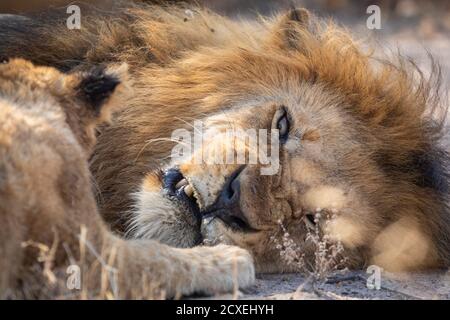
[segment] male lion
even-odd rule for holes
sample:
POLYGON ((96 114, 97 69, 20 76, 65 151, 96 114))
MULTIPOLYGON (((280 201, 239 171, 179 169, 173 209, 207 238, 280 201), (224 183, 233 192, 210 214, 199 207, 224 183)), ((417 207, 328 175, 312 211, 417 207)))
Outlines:
POLYGON ((391 270, 407 270, 450 266, 450 229, 448 156, 441 146, 445 111, 439 103, 438 82, 424 77, 414 64, 400 57, 389 60, 377 59, 363 52, 347 33, 331 23, 322 22, 301 8, 272 18, 249 22, 231 20, 202 9, 137 5, 118 5, 117 9, 107 14, 84 12, 81 31, 67 32, 62 18, 32 18, 13 29, 5 26, 0 55, 8 56, 19 55, 65 70, 85 68, 94 63, 129 62, 136 93, 113 124, 101 132, 91 165, 99 190, 98 201, 103 215, 116 231, 133 238, 154 239, 173 246, 190 247, 202 242, 236 244, 250 250, 255 258, 257 270, 266 272, 295 270, 301 262, 312 266, 317 258, 317 246, 322 251, 343 246, 331 260, 343 255, 345 266, 358 267, 374 263, 391 270), (247 142, 229 138, 223 133, 230 128, 239 130, 264 129, 278 133, 278 170, 272 175, 261 175, 262 163, 209 164, 193 159, 200 154, 207 158, 221 145, 232 145, 235 151, 255 152, 247 142), (172 150, 185 142, 172 137, 175 130, 184 128, 193 131, 194 120, 201 120, 205 132, 219 132, 216 137, 207 139, 180 163, 171 162, 172 150), (288 263, 280 259, 279 249, 289 252, 300 251, 299 255, 288 263), (26 36, 27 32, 33 32, 33 41, 26 36))
POLYGON ((107 119, 113 108, 122 103, 121 97, 126 88, 121 82, 126 75, 123 68, 108 70, 99 67, 90 71, 65 75, 52 68, 34 66, 25 60, 14 60, 0 66, 0 217, 1 233, 0 256, 0 297, 49 297, 69 293, 48 286, 44 287, 45 283, 56 285, 59 278, 70 265, 78 265, 81 278, 80 288, 86 297, 103 297, 108 291, 117 297, 149 297, 160 288, 169 296, 199 292, 213 293, 232 289, 238 285, 246 286, 253 281, 253 266, 250 255, 242 249, 225 246, 184 249, 171 248, 149 240, 124 240, 115 236, 108 230, 97 211, 87 164, 87 158, 95 142, 94 126, 107 119), (39 268, 38 257, 43 264, 43 268, 39 268))

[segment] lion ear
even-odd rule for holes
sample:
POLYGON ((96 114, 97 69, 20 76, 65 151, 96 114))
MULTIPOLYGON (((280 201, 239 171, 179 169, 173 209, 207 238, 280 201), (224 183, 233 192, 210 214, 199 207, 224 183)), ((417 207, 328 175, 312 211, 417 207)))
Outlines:
POLYGON ((95 129, 101 124, 110 120, 112 114, 125 105, 132 91, 130 82, 128 79, 128 67, 125 63, 118 66, 96 66, 87 71, 77 71, 67 75, 60 75, 60 80, 55 82, 58 94, 66 100, 73 100, 64 107, 69 124, 85 149, 90 152, 96 140, 95 129))
POLYGON ((304 8, 294 8, 290 10, 281 18, 281 23, 289 23, 294 22, 299 24, 305 27, 307 27, 310 21, 310 14, 308 10, 304 8))
POLYGON ((128 64, 121 64, 107 67, 101 66, 96 66, 86 71, 75 72, 61 78, 60 93, 61 95, 74 97, 81 104, 80 106, 84 111, 79 113, 87 122, 100 123, 109 120, 112 113, 125 104, 126 99, 130 96, 131 86, 128 74, 128 64))
POLYGON ((93 68, 87 72, 79 73, 79 83, 75 90, 75 92, 79 98, 83 101, 87 108, 90 108, 93 113, 96 117, 100 117, 103 113, 108 112, 107 108, 111 105, 111 101, 118 93, 120 87, 127 79, 127 70, 128 68, 125 64, 117 68, 112 68, 106 69, 105 67, 99 66, 93 68))
POLYGON ((270 44, 285 50, 304 50, 305 38, 312 33, 312 28, 311 15, 308 10, 301 8, 294 8, 278 18, 273 27, 270 37, 270 44))

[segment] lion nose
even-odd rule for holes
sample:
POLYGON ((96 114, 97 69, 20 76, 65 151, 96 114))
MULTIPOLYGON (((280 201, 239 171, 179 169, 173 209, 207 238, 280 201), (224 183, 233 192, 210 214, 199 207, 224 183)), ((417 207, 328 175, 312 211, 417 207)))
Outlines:
POLYGON ((238 204, 240 196, 240 185, 239 176, 243 169, 243 167, 241 167, 232 174, 226 182, 219 196, 218 203, 224 207, 232 207, 237 204, 238 204))
POLYGON ((242 166, 231 175, 226 182, 216 202, 206 211, 221 219, 225 223, 230 226, 242 230, 254 230, 250 226, 240 206, 241 187, 240 178, 240 174, 246 166, 242 166))
POLYGON ((220 195, 220 199, 223 204, 228 206, 234 204, 239 201, 240 191, 240 183, 236 175, 231 181, 227 182, 222 191, 220 195))
POLYGON ((224 223, 233 228, 243 230, 255 230, 249 224, 240 206, 241 186, 239 177, 245 166, 242 166, 229 177, 223 187, 223 188, 214 204, 213 204, 201 213, 205 216, 209 216, 211 215, 216 217, 223 221, 224 223))

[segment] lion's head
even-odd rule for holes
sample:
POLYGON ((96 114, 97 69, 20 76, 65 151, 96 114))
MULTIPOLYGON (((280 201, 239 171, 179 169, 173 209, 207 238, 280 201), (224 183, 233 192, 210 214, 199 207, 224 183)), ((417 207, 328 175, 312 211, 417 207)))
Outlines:
POLYGON ((128 188, 133 187, 131 175, 146 174, 135 191, 129 236, 156 239, 175 246, 193 246, 203 242, 212 243, 225 242, 239 245, 253 252, 259 271, 286 271, 294 268, 280 259, 279 250, 287 250, 292 242, 301 252, 299 259, 314 260, 315 245, 310 233, 319 234, 332 244, 341 243, 347 266, 358 266, 373 263, 392 269, 407 269, 446 265, 450 258, 450 217, 447 205, 448 179, 445 162, 448 156, 440 149, 439 140, 442 135, 442 112, 433 90, 433 79, 425 79, 413 64, 401 58, 389 61, 363 53, 347 33, 331 24, 324 24, 301 9, 251 26, 240 25, 246 30, 237 37, 235 24, 221 24, 232 36, 190 50, 161 65, 150 64, 139 69, 136 86, 139 93, 127 112, 118 117, 116 128, 102 134, 95 164, 100 184, 107 185, 104 195, 114 188, 110 180, 105 156, 113 166, 125 166, 115 181, 128 188), (257 144, 228 133, 249 130, 256 133, 257 144), (217 149, 231 145, 232 155, 223 153, 217 158, 217 149), (237 153, 246 154, 246 162, 236 161, 237 153), (191 135, 183 137, 176 129, 188 129, 191 135), (197 145, 195 135, 205 134, 197 145), (256 154, 258 161, 251 163, 250 158, 256 154))

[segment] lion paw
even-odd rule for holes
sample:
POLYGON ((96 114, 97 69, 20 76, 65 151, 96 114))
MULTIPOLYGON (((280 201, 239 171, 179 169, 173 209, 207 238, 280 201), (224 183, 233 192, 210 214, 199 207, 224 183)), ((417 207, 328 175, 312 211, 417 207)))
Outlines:
POLYGON ((188 286, 184 288, 179 288, 178 293, 186 295, 194 293, 202 293, 210 295, 234 291, 240 288, 246 288, 252 285, 255 280, 255 271, 253 259, 249 252, 243 249, 234 246, 222 245, 211 247, 197 247, 185 250, 187 254, 186 258, 189 259, 190 271, 192 272, 191 276, 191 280, 188 286))

